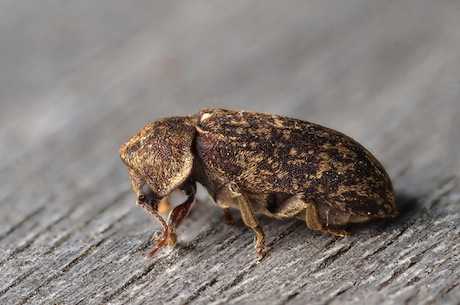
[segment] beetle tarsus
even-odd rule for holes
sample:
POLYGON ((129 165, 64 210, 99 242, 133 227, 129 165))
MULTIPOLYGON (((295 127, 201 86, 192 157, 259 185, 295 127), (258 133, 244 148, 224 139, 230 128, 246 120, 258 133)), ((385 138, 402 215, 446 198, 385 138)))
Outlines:
POLYGON ((170 231, 167 237, 167 241, 166 242, 168 246, 174 247, 176 245, 177 241, 177 236, 175 232, 171 231, 170 231))
POLYGON ((323 230, 323 231, 337 237, 344 237, 351 236, 351 234, 350 232, 346 230, 333 228, 327 227, 323 230))
POLYGON ((154 256, 159 250, 166 246, 175 246, 175 245, 177 241, 177 236, 175 232, 170 226, 168 226, 165 231, 161 232, 161 234, 155 233, 151 238, 154 243, 154 244, 148 252, 146 256, 150 257, 154 256))
POLYGON ((256 229, 256 236, 255 240, 256 244, 255 249, 256 247, 256 254, 258 261, 260 261, 267 255, 268 251, 265 245, 265 235, 262 229, 259 227, 257 231, 256 229))
POLYGON ((168 244, 168 234, 166 231, 159 236, 155 234, 155 235, 153 238, 155 242, 155 243, 150 249, 147 254, 148 257, 152 257, 153 256, 162 248, 168 244))

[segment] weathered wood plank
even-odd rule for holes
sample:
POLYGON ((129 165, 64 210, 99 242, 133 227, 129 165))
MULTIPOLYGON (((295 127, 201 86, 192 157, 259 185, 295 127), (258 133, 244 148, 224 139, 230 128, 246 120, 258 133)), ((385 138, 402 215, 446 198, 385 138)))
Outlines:
POLYGON ((35 5, 21 1, 5 0, 0 6, 0 44, 4 49, 0 56, 0 155, 0 304, 360 304, 365 300, 367 304, 460 304, 460 136, 460 56, 460 11, 457 1, 332 1, 265 1, 263 6, 236 1, 204 2, 137 1, 135 6, 125 1, 81 1, 64 4, 48 0, 35 5), (252 234, 240 223, 233 227, 222 224, 221 211, 213 207, 204 194, 179 232, 179 245, 148 260, 143 257, 150 235, 157 227, 134 203, 125 171, 117 155, 118 145, 146 122, 165 115, 191 113, 210 105, 274 112, 318 122, 348 133, 371 149, 385 163, 395 184, 402 215, 397 221, 356 227, 350 238, 338 239, 308 231, 303 222, 261 219, 271 248, 270 256, 257 265, 254 255, 252 234))

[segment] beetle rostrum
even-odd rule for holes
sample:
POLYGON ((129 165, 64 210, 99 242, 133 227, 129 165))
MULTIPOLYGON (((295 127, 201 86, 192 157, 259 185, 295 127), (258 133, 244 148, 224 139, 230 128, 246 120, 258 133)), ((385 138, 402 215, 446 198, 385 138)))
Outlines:
POLYGON ((150 256, 164 246, 176 244, 176 229, 187 215, 193 204, 196 192, 196 183, 203 185, 218 206, 222 208, 227 222, 232 222, 230 208, 239 209, 244 224, 254 231, 257 257, 261 258, 266 254, 265 235, 256 215, 262 214, 275 219, 298 218, 304 220, 310 229, 338 236, 345 236, 349 234, 345 229, 347 225, 392 217, 398 214, 391 180, 382 165, 367 149, 351 138, 337 131, 309 122, 270 114, 220 109, 203 109, 197 115, 165 118, 148 124, 120 148, 120 156, 127 168, 131 181, 132 189, 137 196, 137 203, 144 208, 161 223, 162 232, 149 252, 150 256), (166 220, 158 213, 158 203, 177 189, 184 191, 188 199, 173 209, 166 220))

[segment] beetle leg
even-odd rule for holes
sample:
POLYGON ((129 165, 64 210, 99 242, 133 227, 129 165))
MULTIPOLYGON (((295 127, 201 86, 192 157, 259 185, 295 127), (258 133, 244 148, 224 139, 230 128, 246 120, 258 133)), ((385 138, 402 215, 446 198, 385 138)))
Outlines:
POLYGON ((155 243, 149 251, 147 255, 152 256, 160 249, 167 244, 169 233, 169 229, 168 225, 161 215, 158 212, 155 205, 152 205, 146 202, 145 201, 145 195, 138 195, 138 204, 142 207, 159 222, 162 228, 159 236, 154 235, 151 239, 155 241, 155 243))
POLYGON ((242 219, 246 226, 250 228, 255 232, 256 246, 256 253, 260 261, 267 253, 265 245, 265 234, 256 217, 253 207, 244 194, 241 193, 236 185, 232 184, 228 186, 232 197, 238 204, 241 213, 242 219))
POLYGON ((351 234, 347 231, 338 229, 323 225, 320 220, 317 209, 314 204, 310 203, 307 203, 306 206, 305 210, 306 214, 306 223, 309 228, 313 230, 320 231, 326 233, 328 233, 335 236, 342 237, 348 236, 351 234))
POLYGON ((228 186, 223 186, 225 187, 220 188, 215 199, 215 203, 220 207, 223 209, 223 219, 225 223, 229 225, 233 225, 235 224, 235 220, 231 214, 230 209, 231 207, 236 208, 238 208, 233 198, 228 186))
POLYGON ((309 203, 307 204, 306 205, 305 212, 306 220, 305 218, 306 224, 311 230, 322 231, 323 231, 323 227, 321 223, 320 222, 318 214, 316 208, 313 204, 309 203))
POLYGON ((167 244, 172 246, 176 244, 177 237, 175 231, 177 227, 181 224, 183 220, 188 214, 192 207, 195 200, 196 190, 196 184, 191 182, 185 185, 182 189, 185 193, 187 195, 187 199, 181 204, 173 209, 168 216, 168 220, 167 224, 169 229, 167 241, 167 244))
POLYGON ((271 211, 272 215, 278 218, 292 218, 297 216, 302 213, 305 209, 306 204, 303 195, 299 194, 300 195, 294 195, 288 198, 276 205, 276 209, 271 211))

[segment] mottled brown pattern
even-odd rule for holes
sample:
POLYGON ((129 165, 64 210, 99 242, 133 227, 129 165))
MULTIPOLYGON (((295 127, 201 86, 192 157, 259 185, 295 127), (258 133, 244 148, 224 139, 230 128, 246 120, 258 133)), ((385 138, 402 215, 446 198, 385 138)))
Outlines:
POLYGON ((148 185, 156 195, 164 197, 177 188, 185 181, 191 172, 193 165, 192 143, 196 133, 194 119, 189 117, 175 117, 161 120, 148 124, 143 128, 125 144, 120 147, 120 155, 124 163, 128 166, 130 175, 133 181, 133 190, 138 193, 144 184, 148 185))
POLYGON ((280 193, 295 194, 302 193, 308 198, 315 202, 319 200, 347 212, 366 215, 371 214, 384 216, 395 211, 393 190, 390 179, 381 164, 361 145, 349 137, 337 131, 309 122, 274 115, 250 112, 209 109, 201 112, 207 118, 199 123, 198 152, 201 159, 205 160, 211 175, 219 177, 219 180, 237 182, 247 191, 253 193, 280 193))
POLYGON ((169 219, 175 219, 171 215, 182 215, 180 220, 186 216, 193 200, 195 183, 199 182, 206 188, 217 204, 225 210, 228 219, 228 208, 236 208, 240 210, 243 220, 256 234, 256 248, 259 258, 266 254, 264 243, 265 235, 254 213, 261 213, 274 218, 302 218, 311 229, 342 236, 349 234, 339 227, 352 223, 363 222, 378 218, 397 216, 393 189, 390 179, 381 164, 363 146, 344 134, 313 123, 269 114, 219 109, 204 109, 195 116, 167 118, 148 124, 120 148, 121 157, 128 168, 133 190, 137 194, 139 204, 144 207, 163 224, 163 236, 150 253, 153 253, 170 240, 175 240, 174 229, 180 222, 166 223, 156 211, 158 202, 176 189, 186 190, 188 194, 187 204, 178 205, 171 213, 169 219))

